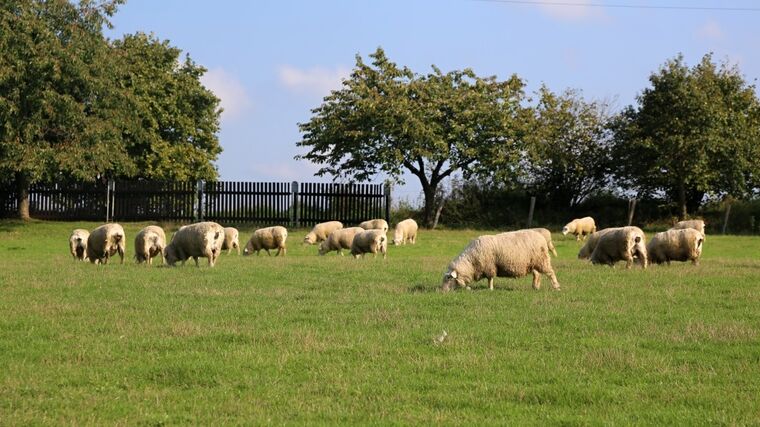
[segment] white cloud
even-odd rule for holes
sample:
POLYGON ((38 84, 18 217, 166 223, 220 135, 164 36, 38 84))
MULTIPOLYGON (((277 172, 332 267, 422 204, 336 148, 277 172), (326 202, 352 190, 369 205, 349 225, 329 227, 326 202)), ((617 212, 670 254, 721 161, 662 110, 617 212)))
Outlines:
POLYGON ((555 2, 555 0, 543 0, 539 6, 543 13, 556 20, 565 21, 580 21, 594 19, 607 19, 607 16, 603 13, 603 9, 591 5, 592 0, 575 0, 571 3, 567 2, 555 2))
POLYGON ((214 68, 205 73, 200 79, 201 83, 221 99, 221 106, 223 109, 222 118, 235 118, 242 114, 252 104, 242 83, 234 76, 221 68, 214 68))
POLYGON ((326 96, 330 91, 341 88, 342 80, 350 75, 350 69, 341 66, 331 69, 317 66, 306 69, 301 69, 288 65, 283 65, 279 67, 278 76, 281 83, 290 90, 300 93, 309 93, 324 96, 326 96))
POLYGON ((700 38, 714 40, 718 40, 724 38, 724 33, 720 26, 716 21, 710 20, 703 25, 697 30, 697 34, 700 38))

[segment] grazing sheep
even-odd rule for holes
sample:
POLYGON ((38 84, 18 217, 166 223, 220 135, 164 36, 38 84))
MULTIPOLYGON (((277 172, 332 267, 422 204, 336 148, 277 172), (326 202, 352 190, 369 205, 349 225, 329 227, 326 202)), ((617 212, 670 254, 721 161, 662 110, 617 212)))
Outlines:
POLYGON ((351 245, 351 253, 355 258, 364 257, 364 254, 368 253, 372 253, 374 258, 377 256, 377 252, 382 252, 384 260, 387 256, 387 238, 384 231, 380 229, 373 229, 360 232, 355 235, 351 245))
POLYGON ((488 279, 489 289, 493 290, 494 277, 522 277, 532 272, 534 289, 540 289, 540 277, 542 273, 548 275, 555 290, 559 291, 560 287, 551 264, 548 246, 543 236, 534 231, 522 230, 494 235, 485 235, 472 240, 468 245, 449 265, 442 282, 442 291, 450 291, 454 286, 464 287, 484 277, 488 279))
POLYGON ((556 258, 557 254, 556 249, 554 245, 552 240, 551 231, 545 228, 532 228, 530 229, 524 229, 527 231, 533 231, 537 232, 543 236, 546 241, 549 250, 556 258))
POLYGON ((187 259, 192 258, 195 262, 196 266, 199 266, 198 257, 206 257, 210 267, 214 267, 216 261, 220 253, 224 238, 224 230, 222 226, 214 222, 201 222, 181 227, 174 235, 170 244, 165 247, 165 262, 170 266, 174 266, 178 260, 184 265, 187 259))
POLYGON ((691 261, 693 265, 698 265, 702 251, 705 237, 698 229, 686 228, 684 229, 673 229, 655 234, 647 246, 649 261, 657 264, 666 263, 669 265, 671 261, 691 261))
POLYGON ((705 222, 702 220, 686 220, 682 221, 676 223, 671 229, 686 229, 691 228, 697 230, 705 236, 705 222))
POLYGON ((416 239, 418 228, 418 224, 414 220, 410 218, 399 222, 396 226, 394 232, 394 237, 392 243, 395 245, 405 245, 408 240, 412 244, 416 244, 416 239))
POLYGON ((608 232, 616 228, 608 228, 606 229, 599 230, 589 236, 584 245, 580 250, 578 254, 578 259, 589 259, 595 248, 598 242, 599 238, 608 232))
POLYGON ((148 265, 152 265, 152 258, 160 255, 164 264, 165 262, 163 251, 166 245, 166 239, 164 231, 161 227, 152 225, 144 228, 135 236, 135 258, 138 264, 139 263, 147 262, 148 265))
POLYGON ((319 255, 324 255, 329 252, 336 250, 339 255, 343 256, 342 249, 351 249, 351 248, 355 235, 364 231, 364 229, 357 227, 346 228, 338 229, 332 232, 325 241, 321 242, 319 248, 319 255))
POLYGON ((87 241, 90 233, 86 230, 82 229, 76 229, 72 231, 69 240, 69 246, 72 257, 76 260, 84 261, 87 257, 86 256, 87 241))
POLYGON ((343 228, 343 224, 338 221, 331 221, 327 222, 321 223, 315 225, 312 229, 304 238, 303 242, 306 244, 312 245, 326 240, 331 233, 336 230, 343 228))
POLYGON ((581 239, 585 240, 586 235, 593 234, 596 230, 595 220, 591 217, 583 217, 585 218, 575 219, 565 225, 562 230, 562 235, 572 234, 576 236, 576 241, 581 239))
POLYGON ((387 233, 389 227, 387 222, 383 219, 371 219, 373 220, 364 221, 357 226, 366 230, 379 229, 383 231, 383 233, 387 233))
POLYGON ((102 225, 93 230, 88 237, 87 242, 86 254, 91 263, 98 263, 107 264, 110 257, 118 252, 121 259, 121 264, 124 264, 124 256, 126 244, 125 234, 122 226, 116 223, 112 223, 102 225))
POLYGON ((645 235, 640 228, 631 226, 626 227, 612 228, 607 230, 604 234, 600 236, 590 257, 592 264, 605 264, 611 266, 621 260, 626 260, 626 268, 631 268, 634 257, 638 257, 643 269, 647 268, 647 253, 646 248, 645 235))
POLYGON ((286 256, 286 242, 288 233, 286 228, 281 226, 274 226, 256 230, 248 241, 244 250, 244 255, 250 255, 255 251, 257 255, 260 255, 260 250, 262 249, 266 250, 267 254, 271 256, 270 249, 277 249, 276 257, 277 256, 281 255, 286 256))
POLYGON ((221 249, 224 250, 226 249, 228 255, 232 249, 236 249, 239 256, 240 255, 239 234, 238 229, 231 227, 224 227, 224 240, 221 249))

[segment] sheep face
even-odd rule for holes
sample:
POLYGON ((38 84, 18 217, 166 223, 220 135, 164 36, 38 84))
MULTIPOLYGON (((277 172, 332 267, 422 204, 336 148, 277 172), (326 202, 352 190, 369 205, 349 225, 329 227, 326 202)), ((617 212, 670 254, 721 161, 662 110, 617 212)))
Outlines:
POLYGON ((179 257, 173 245, 169 245, 165 248, 164 252, 165 258, 167 265, 172 266, 174 266, 179 259, 179 257))
POLYGON ((329 247, 328 249, 327 241, 324 241, 320 243, 318 251, 319 253, 319 255, 324 255, 329 252, 329 247))
POLYGON ((310 232, 304 237, 303 244, 306 245, 311 245, 316 243, 317 238, 315 233, 314 232, 310 232))
POLYGON ((571 231, 568 226, 564 226, 562 230, 562 234, 565 235, 566 235, 571 232, 571 231))
POLYGON ((444 274, 442 282, 441 289, 443 292, 447 292, 458 287, 465 287, 466 284, 463 278, 459 276, 456 270, 451 270, 444 274))

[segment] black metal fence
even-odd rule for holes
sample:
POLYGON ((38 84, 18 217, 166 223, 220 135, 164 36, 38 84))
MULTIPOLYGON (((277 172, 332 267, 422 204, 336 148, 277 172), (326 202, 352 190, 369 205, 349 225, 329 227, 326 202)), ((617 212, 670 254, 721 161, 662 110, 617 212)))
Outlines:
MULTIPOLYGON (((372 218, 390 219, 390 188, 379 184, 344 184, 330 183, 198 181, 193 182, 111 181, 107 183, 74 183, 36 184, 29 189, 30 214, 33 218, 53 220, 156 221, 188 222, 202 220, 232 223, 287 224, 291 226, 307 226, 330 220, 338 220, 350 225, 372 218)), ((17 210, 16 192, 12 190, 0 188, 0 217, 14 217, 17 210)))

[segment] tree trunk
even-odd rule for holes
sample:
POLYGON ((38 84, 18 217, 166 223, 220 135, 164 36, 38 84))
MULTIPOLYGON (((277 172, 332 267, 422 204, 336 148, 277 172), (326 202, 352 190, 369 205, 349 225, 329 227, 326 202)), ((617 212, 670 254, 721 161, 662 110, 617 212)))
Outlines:
POLYGON ((687 217, 687 206, 686 193, 685 184, 682 180, 680 183, 679 181, 678 194, 679 212, 679 216, 680 220, 685 220, 687 217))
POLYGON ((30 220, 29 203, 29 188, 31 184, 29 177, 25 174, 21 173, 16 173, 17 197, 18 215, 19 219, 26 221, 30 220))
POLYGON ((433 225, 435 205, 435 198, 436 188, 433 186, 422 182, 424 198, 423 218, 423 222, 426 228, 431 228, 433 225))

